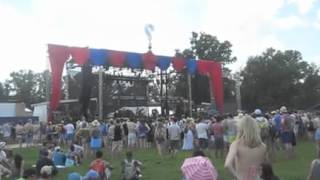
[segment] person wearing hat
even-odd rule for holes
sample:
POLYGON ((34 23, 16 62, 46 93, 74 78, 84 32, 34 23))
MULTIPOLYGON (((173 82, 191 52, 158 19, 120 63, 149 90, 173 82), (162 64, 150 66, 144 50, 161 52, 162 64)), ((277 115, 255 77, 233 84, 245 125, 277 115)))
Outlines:
POLYGON ((40 171, 40 176, 39 180, 50 180, 52 179, 53 171, 53 166, 50 166, 46 165, 42 167, 40 171))
POLYGON ((294 128, 294 120, 292 116, 290 116, 285 106, 283 106, 280 108, 281 118, 281 140, 284 145, 285 154, 287 157, 287 159, 289 159, 293 158, 294 154, 294 148, 293 150, 294 140, 295 140, 293 128, 294 128))

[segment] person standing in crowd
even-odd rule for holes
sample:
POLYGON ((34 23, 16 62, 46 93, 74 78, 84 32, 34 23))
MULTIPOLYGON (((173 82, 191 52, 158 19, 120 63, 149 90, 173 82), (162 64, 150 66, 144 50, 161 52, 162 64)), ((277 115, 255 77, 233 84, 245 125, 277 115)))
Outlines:
POLYGON ((187 118, 185 127, 184 132, 184 136, 182 150, 193 150, 194 141, 193 128, 191 123, 192 119, 188 119, 187 118))
POLYGON ((294 148, 293 150, 294 141, 295 139, 293 130, 294 124, 293 118, 289 115, 286 107, 284 106, 283 105, 280 109, 281 117, 282 118, 281 121, 282 128, 281 129, 281 136, 282 142, 284 145, 285 154, 289 160, 290 159, 293 158, 294 154, 294 148))
POLYGON ((10 140, 11 134, 11 128, 9 124, 10 123, 6 123, 2 125, 2 129, 4 141, 8 142, 9 138, 10 140))
POLYGON ((164 124, 162 119, 159 119, 156 125, 155 129, 154 138, 155 136, 155 141, 158 152, 159 155, 162 156, 166 141, 167 141, 166 138, 166 128, 164 124))
POLYGON ((17 140, 19 145, 20 150, 22 147, 24 135, 25 133, 24 134, 24 129, 22 123, 20 122, 16 125, 15 129, 16 129, 17 140))
POLYGON ((220 116, 215 116, 216 122, 211 125, 211 131, 213 135, 214 139, 214 149, 216 158, 218 158, 220 152, 220 157, 223 157, 224 155, 224 140, 223 136, 224 134, 224 130, 223 126, 221 122, 222 121, 222 117, 220 116))
POLYGON ((25 139, 26 145, 27 148, 32 146, 33 142, 33 138, 34 132, 33 133, 34 128, 32 122, 32 121, 30 118, 26 124, 25 124, 23 128, 24 128, 25 139))
POLYGON ((112 154, 113 156, 111 157, 115 157, 118 156, 121 151, 122 151, 123 147, 123 139, 122 141, 124 134, 123 129, 122 127, 119 119, 117 119, 116 122, 114 129, 114 133, 112 145, 112 154))
POLYGON ((154 125, 153 125, 151 120, 149 120, 148 119, 147 124, 149 128, 149 131, 147 133, 147 146, 145 147, 150 148, 151 148, 153 144, 154 140, 154 125))
POLYGON ((74 133, 75 129, 74 125, 70 122, 68 123, 64 126, 64 128, 66 132, 66 142, 68 146, 70 146, 73 140, 74 133))
POLYGON ((139 148, 145 149, 146 147, 146 143, 147 133, 149 132, 150 128, 145 121, 146 120, 141 120, 138 124, 138 134, 139 144, 139 148))
POLYGON ((106 121, 102 121, 100 124, 100 128, 99 126, 100 132, 101 134, 103 139, 103 143, 106 149, 107 149, 108 137, 108 123, 106 121))
POLYGON ((235 140, 237 132, 237 127, 236 122, 232 115, 231 114, 227 114, 229 115, 226 115, 226 119, 224 119, 223 124, 225 134, 225 138, 226 144, 227 149, 229 149, 230 144, 235 140))
POLYGON ((208 148, 209 140, 209 135, 208 137, 209 131, 208 133, 209 129, 209 125, 206 123, 204 118, 200 117, 199 121, 196 126, 196 130, 197 136, 199 143, 199 148, 202 150, 206 150, 208 148))
POLYGON ((121 119, 122 126, 123 132, 123 142, 124 148, 127 148, 128 146, 128 132, 127 119, 121 119))
POLYGON ((170 143, 170 148, 171 156, 172 158, 176 156, 176 154, 180 148, 179 149, 180 143, 180 136, 181 130, 178 124, 177 125, 177 120, 176 118, 172 118, 172 122, 170 126, 169 124, 168 130, 168 134, 170 143))
POLYGON ((228 154, 225 161, 225 166, 230 172, 237 180, 256 180, 259 176, 259 171, 260 165, 266 158, 266 147, 263 143, 260 136, 259 128, 255 120, 251 117, 246 115, 241 119, 239 121, 238 131, 236 139, 230 146, 228 154))
POLYGON ((133 118, 132 118, 127 122, 128 134, 128 148, 129 150, 133 150, 136 146, 137 140, 136 132, 137 134, 137 124, 135 123, 133 118))
POLYGON ((112 145, 114 137, 114 133, 115 127, 113 119, 110 119, 109 122, 108 137, 109 144, 108 145, 110 152, 112 151, 112 145))

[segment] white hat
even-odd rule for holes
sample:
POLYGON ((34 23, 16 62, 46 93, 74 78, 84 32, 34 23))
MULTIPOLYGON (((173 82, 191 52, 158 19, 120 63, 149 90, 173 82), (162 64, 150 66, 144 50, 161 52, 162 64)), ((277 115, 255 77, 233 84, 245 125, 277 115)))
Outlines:
POLYGON ((4 149, 5 145, 6 147, 6 142, 0 142, 0 149, 4 149))
POLYGON ((98 120, 94 120, 92 123, 92 126, 96 126, 94 127, 100 126, 100 124, 98 120))
POLYGON ((53 149, 56 151, 61 150, 61 147, 59 146, 57 146, 53 149))
POLYGON ((282 113, 286 113, 287 112, 287 108, 284 106, 283 105, 280 109, 281 114, 282 113))
POLYGON ((261 115, 262 113, 262 111, 260 109, 256 109, 254 112, 255 115, 261 115))

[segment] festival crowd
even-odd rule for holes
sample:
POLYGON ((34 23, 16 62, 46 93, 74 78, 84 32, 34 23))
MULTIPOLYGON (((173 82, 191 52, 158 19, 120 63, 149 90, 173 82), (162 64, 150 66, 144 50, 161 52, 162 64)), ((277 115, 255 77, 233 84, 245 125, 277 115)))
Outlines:
POLYGON ((88 167, 88 171, 82 175, 78 172, 70 173, 66 179, 71 180, 102 180, 119 179, 112 174, 113 166, 103 158, 103 154, 109 154, 111 158, 119 159, 121 153, 126 152, 126 156, 121 165, 121 180, 134 180, 143 179, 143 162, 134 158, 134 152, 139 149, 148 149, 155 146, 160 157, 168 155, 175 159, 179 151, 193 151, 193 156, 185 159, 181 167, 182 180, 219 180, 219 173, 209 157, 225 158, 225 167, 235 180, 277 180, 282 178, 276 176, 271 165, 279 151, 283 151, 288 160, 296 157, 295 147, 300 140, 307 139, 314 142, 317 156, 311 163, 310 171, 307 180, 320 180, 320 114, 299 112, 293 111, 289 112, 283 105, 278 111, 264 112, 257 108, 253 113, 240 112, 236 115, 227 114, 222 116, 218 115, 212 116, 202 114, 194 118, 190 118, 170 116, 166 118, 162 117, 153 118, 141 117, 127 118, 123 117, 115 118, 109 118, 104 121, 94 120, 90 122, 84 117, 77 121, 67 121, 55 124, 42 122, 38 123, 30 121, 26 123, 7 123, 2 125, 0 129, 3 136, 0 146, 0 180, 4 177, 13 179, 26 180, 32 180, 36 179, 47 180, 53 179, 61 169, 76 166, 82 166, 84 158, 95 157, 88 167), (40 146, 38 159, 32 168, 24 168, 24 160, 20 154, 15 154, 6 146, 10 144, 18 144, 18 148, 40 146))

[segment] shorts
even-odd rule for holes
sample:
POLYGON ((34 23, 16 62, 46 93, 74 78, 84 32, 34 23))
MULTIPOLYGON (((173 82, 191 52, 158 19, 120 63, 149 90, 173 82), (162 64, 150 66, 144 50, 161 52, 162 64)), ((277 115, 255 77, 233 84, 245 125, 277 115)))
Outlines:
POLYGON ((133 133, 129 133, 128 136, 128 145, 131 146, 135 145, 137 140, 136 136, 137 135, 133 133))
POLYGON ((224 147, 224 138, 222 137, 215 137, 214 145, 216 149, 223 149, 224 147))
POLYGON ((173 149, 177 150, 181 148, 179 146, 179 143, 180 145, 179 140, 170 140, 170 148, 173 149))
POLYGON ((205 149, 208 148, 208 139, 203 138, 199 138, 199 146, 201 149, 205 149))
POLYGON ((123 144, 122 140, 118 141, 113 141, 112 144, 112 151, 122 151, 123 145, 123 144))
POLYGON ((73 139, 73 134, 69 134, 71 133, 67 134, 66 133, 65 139, 68 141, 72 141, 73 139))
POLYGON ((293 140, 291 132, 283 132, 282 131, 281 136, 282 143, 286 144, 294 142, 293 141, 293 140))

